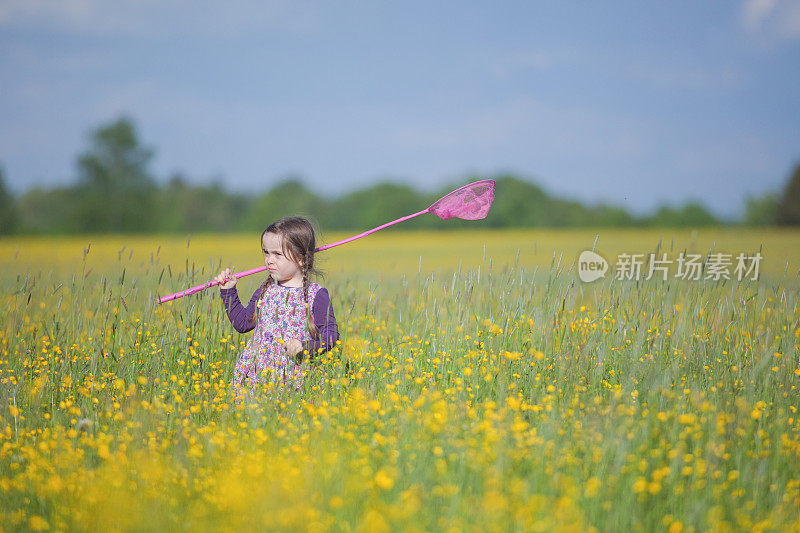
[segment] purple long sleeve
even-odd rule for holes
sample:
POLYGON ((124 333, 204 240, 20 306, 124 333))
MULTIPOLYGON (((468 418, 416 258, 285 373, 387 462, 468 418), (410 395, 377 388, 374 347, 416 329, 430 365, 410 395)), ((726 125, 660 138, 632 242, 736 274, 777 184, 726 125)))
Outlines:
POLYGON ((316 294, 312 308, 312 312, 313 320, 318 332, 318 340, 314 339, 307 341, 303 343, 303 348, 307 351, 311 358, 315 357, 318 353, 327 351, 334 347, 339 338, 339 332, 327 289, 321 288, 316 294))
POLYGON ((250 322, 250 318, 254 315, 256 304, 261 293, 262 285, 255 290, 246 308, 242 305, 235 287, 228 289, 220 288, 220 294, 223 301, 223 305, 228 317, 236 331, 243 333, 250 331, 255 328, 257 321, 250 322))
MULTIPOLYGON (((321 288, 316 294, 312 308, 312 317, 318 332, 318 340, 314 339, 304 342, 302 347, 313 359, 318 353, 328 351, 334 347, 339 338, 338 327, 327 289, 321 288)), ((249 332, 255 328, 257 322, 249 320, 253 315, 263 285, 257 288, 251 297, 248 306, 244 307, 239 298, 236 288, 220 289, 220 294, 223 301, 223 306, 232 325, 240 333, 249 332)))

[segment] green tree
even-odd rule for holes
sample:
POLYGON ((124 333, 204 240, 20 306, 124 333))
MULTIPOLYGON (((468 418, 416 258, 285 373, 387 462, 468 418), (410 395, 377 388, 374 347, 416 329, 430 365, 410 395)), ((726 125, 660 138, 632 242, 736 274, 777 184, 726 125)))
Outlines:
POLYGON ((3 169, 0 165, 0 235, 5 234, 9 234, 15 232, 18 226, 18 215, 14 198, 10 191, 6 188, 3 169))
POLYGON ((135 127, 130 119, 121 117, 109 124, 98 128, 90 135, 91 147, 77 158, 78 174, 79 207, 77 215, 80 229, 84 231, 117 232, 144 231, 154 229, 155 206, 154 201, 155 183, 147 169, 153 154, 152 150, 140 145, 135 127))
MULTIPOLYGON (((504 175, 496 178, 495 198, 490 211, 485 221, 473 221, 451 220, 446 223, 447 228, 506 227, 566 227, 632 225, 635 219, 622 208, 599 204, 590 208, 580 202, 552 196, 536 183, 510 175, 504 175)), ((428 203, 458 187, 458 185, 451 185, 442 189, 439 194, 426 200, 428 203)), ((430 217, 424 223, 436 222, 435 217, 430 217)), ((474 177, 466 181, 474 181, 480 178, 474 177)))
POLYGON ((778 195, 772 192, 768 192, 760 196, 749 196, 745 201, 745 209, 742 222, 748 226, 769 226, 775 224, 779 202, 778 195))
POLYGON ((676 208, 669 206, 660 206, 654 215, 645 219, 645 224, 660 227, 704 227, 718 225, 719 221, 701 202, 695 201, 689 201, 681 207, 676 208))
POLYGON ((486 220, 489 227, 540 227, 553 225, 553 216, 555 212, 552 199, 541 187, 533 183, 510 176, 501 176, 496 181, 495 198, 486 220))
POLYGON ((158 231, 174 232, 181 231, 230 231, 236 229, 245 210, 246 198, 240 195, 226 193, 219 180, 207 185, 191 186, 187 179, 175 173, 165 187, 159 189, 157 195, 158 216, 158 231))
POLYGON ((795 168, 784 189, 777 211, 777 222, 781 225, 800 225, 800 162, 795 167, 795 168))
MULTIPOLYGON (((427 198, 409 186, 387 182, 383 182, 368 188, 355 191, 342 196, 332 203, 330 210, 330 215, 324 219, 331 226, 339 229, 358 230, 364 230, 381 225, 394 219, 408 215, 421 210, 428 206, 427 198)), ((407 229, 420 227, 421 221, 416 220, 403 225, 407 229)))
POLYGON ((80 221, 76 218, 76 210, 80 204, 81 196, 76 187, 56 187, 48 189, 37 188, 28 191, 19 198, 18 203, 20 215, 20 231, 27 233, 42 234, 58 234, 73 233, 81 231, 80 221))
POLYGON ((298 215, 308 216, 313 220, 320 222, 323 217, 326 203, 310 190, 297 178, 288 178, 264 194, 258 197, 248 205, 246 213, 242 219, 241 229, 261 231, 274 221, 285 216, 298 215))
POLYGON ((629 227, 634 225, 636 221, 634 217, 629 212, 623 208, 615 206, 611 206, 604 204, 600 204, 590 210, 590 220, 587 225, 591 225, 605 227, 629 227))

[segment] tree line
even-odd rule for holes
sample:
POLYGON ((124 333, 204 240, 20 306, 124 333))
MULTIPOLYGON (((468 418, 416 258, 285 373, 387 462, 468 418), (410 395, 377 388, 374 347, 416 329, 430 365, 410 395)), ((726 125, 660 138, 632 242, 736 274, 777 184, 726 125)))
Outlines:
MULTIPOLYGON (((9 192, 0 166, 0 234, 124 233, 129 232, 195 232, 258 231, 275 219, 292 214, 305 214, 326 230, 363 230, 420 210, 459 185, 455 183, 432 192, 419 191, 407 185, 384 182, 330 199, 316 194, 299 179, 286 179, 269 190, 257 195, 227 192, 219 182, 201 185, 178 173, 160 184, 148 170, 154 151, 142 145, 132 120, 122 117, 91 132, 89 148, 77 157, 77 178, 72 185, 48 188, 33 188, 16 198, 9 192)), ((437 217, 419 217, 405 224, 404 228, 474 227, 499 228, 604 226, 609 227, 698 227, 728 224, 762 225, 800 225, 800 167, 798 163, 783 191, 747 199, 743 214, 738 221, 720 220, 700 202, 688 202, 681 206, 662 206, 650 214, 637 216, 621 207, 602 203, 591 205, 554 196, 536 184, 512 175, 497 177, 496 195, 491 212, 485 220, 473 222, 451 220, 444 227, 437 217)))

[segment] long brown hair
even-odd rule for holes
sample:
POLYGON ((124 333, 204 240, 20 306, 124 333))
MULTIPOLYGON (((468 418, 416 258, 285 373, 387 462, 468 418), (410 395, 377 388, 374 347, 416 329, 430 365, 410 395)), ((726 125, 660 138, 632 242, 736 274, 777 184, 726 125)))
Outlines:
MULTIPOLYGON (((319 334, 313 320, 311 305, 308 300, 309 276, 318 273, 314 266, 315 240, 315 233, 312 225, 306 218, 293 216, 279 219, 268 226, 261 234, 260 245, 262 246, 264 235, 272 233, 282 237, 283 251, 288 258, 299 265, 303 278, 303 299, 309 332, 313 338, 318 340, 319 334)), ((258 300, 260 301, 269 285, 275 281, 268 273, 266 280, 262 285, 258 300)), ((250 319, 250 323, 254 323, 258 320, 259 307, 258 305, 250 319)))

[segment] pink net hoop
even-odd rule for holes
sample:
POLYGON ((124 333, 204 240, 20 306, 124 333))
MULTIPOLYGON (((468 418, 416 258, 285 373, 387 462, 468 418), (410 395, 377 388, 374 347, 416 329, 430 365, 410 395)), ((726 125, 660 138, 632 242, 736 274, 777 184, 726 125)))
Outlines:
POLYGON ((427 211, 436 215, 443 220, 454 218, 470 220, 476 220, 486 218, 494 198, 495 181, 491 179, 485 179, 468 184, 444 196, 430 206, 427 211))

